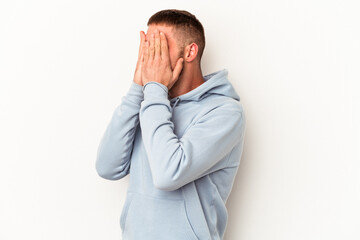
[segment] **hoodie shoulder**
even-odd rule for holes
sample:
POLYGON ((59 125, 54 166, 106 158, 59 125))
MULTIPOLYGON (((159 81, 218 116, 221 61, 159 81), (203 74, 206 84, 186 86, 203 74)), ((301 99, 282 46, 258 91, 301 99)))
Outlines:
POLYGON ((231 112, 237 112, 242 113, 243 111, 243 107, 241 102, 233 98, 221 95, 216 96, 212 95, 210 96, 212 97, 208 98, 208 102, 207 104, 210 108, 215 109, 231 112))

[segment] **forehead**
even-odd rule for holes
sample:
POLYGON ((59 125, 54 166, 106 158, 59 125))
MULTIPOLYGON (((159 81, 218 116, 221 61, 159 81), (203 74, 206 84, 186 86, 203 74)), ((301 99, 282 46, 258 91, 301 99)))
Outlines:
POLYGON ((168 41, 174 42, 172 41, 176 40, 174 39, 174 35, 173 28, 174 27, 161 24, 150 24, 148 27, 146 35, 146 39, 148 40, 150 36, 150 34, 155 33, 156 31, 160 32, 160 31, 164 33, 168 41))

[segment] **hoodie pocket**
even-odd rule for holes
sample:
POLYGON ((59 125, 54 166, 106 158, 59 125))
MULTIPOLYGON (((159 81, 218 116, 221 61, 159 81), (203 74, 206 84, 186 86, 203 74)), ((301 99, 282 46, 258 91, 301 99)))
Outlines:
POLYGON ((139 194, 133 194, 132 198, 124 208, 122 219, 123 223, 123 239, 129 239, 138 240, 147 239, 166 240, 170 239, 175 240, 198 240, 188 219, 184 200, 177 200, 159 199, 139 194))

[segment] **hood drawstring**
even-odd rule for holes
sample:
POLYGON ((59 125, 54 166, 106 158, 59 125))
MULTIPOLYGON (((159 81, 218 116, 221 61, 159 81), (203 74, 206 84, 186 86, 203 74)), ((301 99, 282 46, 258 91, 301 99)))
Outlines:
POLYGON ((175 107, 180 100, 180 99, 178 96, 172 108, 171 112, 172 114, 175 107))

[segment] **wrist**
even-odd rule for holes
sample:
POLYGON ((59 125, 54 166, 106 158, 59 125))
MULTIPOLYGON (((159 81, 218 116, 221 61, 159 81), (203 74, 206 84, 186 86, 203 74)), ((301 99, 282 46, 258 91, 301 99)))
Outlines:
POLYGON ((159 82, 151 81, 150 81, 145 84, 144 85, 142 88, 144 95, 144 97, 147 96, 165 97, 168 98, 168 88, 163 84, 159 82))

